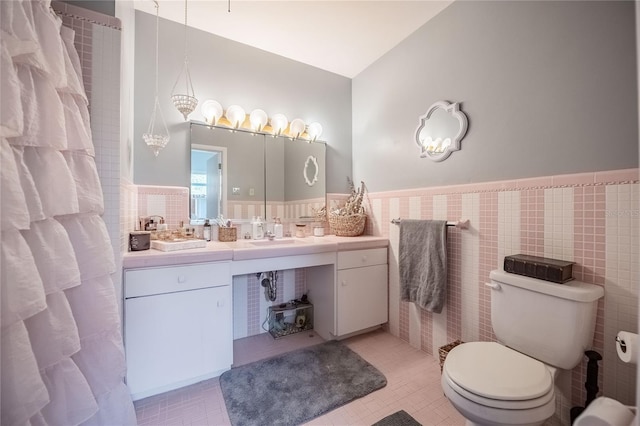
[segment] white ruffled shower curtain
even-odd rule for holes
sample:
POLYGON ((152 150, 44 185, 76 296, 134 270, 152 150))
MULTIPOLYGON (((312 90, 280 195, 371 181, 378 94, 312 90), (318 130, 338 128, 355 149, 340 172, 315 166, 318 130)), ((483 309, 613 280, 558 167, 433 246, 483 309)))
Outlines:
POLYGON ((129 390, 124 383, 125 362, 116 294, 111 278, 115 265, 111 244, 101 215, 104 210, 102 191, 95 163, 87 100, 82 80, 80 62, 73 43, 74 31, 63 26, 46 0, 0 0, 1 107, 0 116, 0 199, 1 261, 0 328, 1 424, 5 426, 20 425, 131 425, 137 423, 129 390))

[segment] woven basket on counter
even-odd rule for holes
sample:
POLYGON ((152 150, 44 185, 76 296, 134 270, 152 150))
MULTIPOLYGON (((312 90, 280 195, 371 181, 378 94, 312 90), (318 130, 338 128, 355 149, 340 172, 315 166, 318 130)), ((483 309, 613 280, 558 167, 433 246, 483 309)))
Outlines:
POLYGON ((358 236, 364 232, 367 214, 340 215, 330 214, 327 216, 331 232, 337 236, 358 236))
POLYGON ((219 227, 218 232, 218 240, 221 242, 232 242, 237 241, 237 228, 235 227, 219 227))

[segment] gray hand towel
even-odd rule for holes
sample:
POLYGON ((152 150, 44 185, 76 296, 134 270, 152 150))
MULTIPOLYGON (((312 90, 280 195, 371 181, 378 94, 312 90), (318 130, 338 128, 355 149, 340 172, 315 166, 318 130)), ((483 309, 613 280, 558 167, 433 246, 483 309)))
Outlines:
POLYGON ((399 247, 399 265, 401 300, 413 302, 425 310, 435 313, 440 313, 445 303, 447 284, 447 272, 446 221, 420 220, 411 220, 403 219, 400 224, 399 247))

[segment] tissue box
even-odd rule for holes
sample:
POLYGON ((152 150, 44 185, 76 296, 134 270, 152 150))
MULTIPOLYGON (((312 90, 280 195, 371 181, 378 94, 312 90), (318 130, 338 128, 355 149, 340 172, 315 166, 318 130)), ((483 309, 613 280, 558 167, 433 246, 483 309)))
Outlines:
POLYGON ((573 279, 572 274, 572 267, 575 262, 571 262, 548 258, 520 254, 505 256, 504 261, 504 268, 505 272, 517 274, 548 281, 558 283, 565 283, 573 279))

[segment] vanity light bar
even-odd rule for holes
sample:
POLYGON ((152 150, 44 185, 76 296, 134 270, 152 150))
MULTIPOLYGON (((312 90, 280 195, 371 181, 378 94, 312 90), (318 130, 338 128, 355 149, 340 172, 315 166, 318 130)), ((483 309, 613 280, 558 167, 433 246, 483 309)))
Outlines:
POLYGON ((207 100, 201 104, 200 111, 207 124, 223 126, 232 129, 242 129, 251 131, 257 133, 278 136, 287 136, 293 140, 300 139, 312 142, 318 140, 322 133, 323 129, 319 123, 315 122, 308 125, 301 119, 297 118, 289 122, 287 118, 282 114, 278 113, 269 118, 264 110, 258 109, 253 110, 250 114, 246 114, 243 108, 237 105, 233 105, 224 110, 220 104, 214 100, 207 100))

